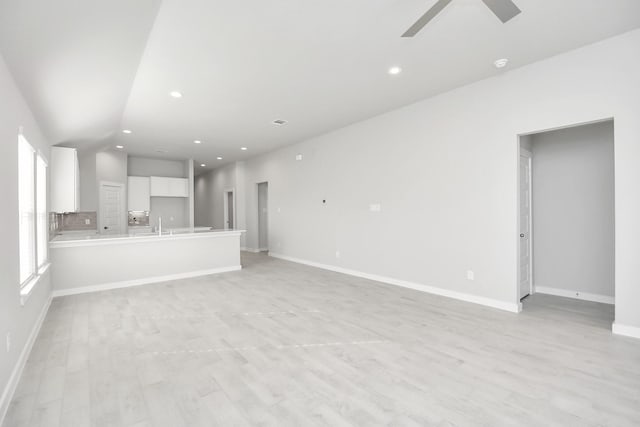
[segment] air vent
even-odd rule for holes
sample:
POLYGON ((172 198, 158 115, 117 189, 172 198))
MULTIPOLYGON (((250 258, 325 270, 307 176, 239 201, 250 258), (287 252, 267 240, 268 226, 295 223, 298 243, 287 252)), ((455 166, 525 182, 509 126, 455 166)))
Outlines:
POLYGON ((273 124, 280 126, 284 125, 288 122, 287 121, 280 119, 278 119, 273 121, 273 124))

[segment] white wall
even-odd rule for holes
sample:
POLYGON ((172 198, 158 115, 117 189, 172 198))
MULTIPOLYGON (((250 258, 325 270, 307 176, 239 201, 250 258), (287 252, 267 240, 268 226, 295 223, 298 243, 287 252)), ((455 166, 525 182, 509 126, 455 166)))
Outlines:
MULTIPOLYGON (((481 81, 342 129, 247 161, 245 167, 247 213, 256 212, 256 183, 269 181, 270 227, 270 250, 284 255, 487 298, 517 305, 518 191, 518 135, 615 117, 616 169, 616 323, 640 328, 640 289, 635 271, 640 250, 640 191, 636 190, 640 177, 637 161, 640 153, 640 30, 635 31, 481 81), (381 203, 382 211, 376 214, 368 211, 369 203, 381 203), (466 280, 466 270, 475 270, 475 281, 466 280), (296 152, 304 154, 304 161, 294 161, 296 152)), ((257 245, 257 216, 247 215, 247 247, 257 245)))
MULTIPOLYGON (((190 198, 160 197, 152 197, 150 209, 150 225, 157 226, 158 222, 158 217, 162 217, 164 228, 179 227, 186 227, 190 225, 190 198)), ((156 176, 182 178, 188 178, 189 172, 189 168, 188 161, 157 159, 131 156, 128 160, 128 176, 156 176)))
POLYGON ((224 191, 228 189, 235 189, 237 173, 236 168, 236 162, 197 176, 195 179, 195 218, 196 226, 212 226, 218 229, 224 229, 224 191))
POLYGON ((0 422, 9 402, 9 381, 18 363, 20 355, 43 309, 48 303, 51 291, 48 273, 39 282, 24 306, 20 304, 19 282, 18 192, 18 172, 17 147, 18 129, 22 125, 24 134, 34 148, 41 150, 45 157, 49 158, 49 147, 7 68, 4 60, 0 55, 0 142, 0 180, 2 184, 2 207, 0 214, 0 255, 0 422), (12 347, 8 353, 5 348, 5 336, 10 332, 12 336, 12 347))
POLYGON ((107 150, 105 151, 100 151, 96 153, 96 179, 98 183, 101 181, 107 181, 127 184, 127 155, 125 152, 114 150, 107 150))
POLYGON ((533 274, 535 286, 613 297, 614 293, 614 159, 613 122, 600 123, 532 135, 533 158, 532 162, 533 230, 533 274))
POLYGON ((96 180, 96 152, 93 150, 78 151, 80 198, 80 211, 87 212, 97 212, 98 206, 98 192, 96 180))
MULTIPOLYGON (((236 209, 236 218, 235 229, 242 230, 246 230, 246 214, 247 216, 246 203, 247 196, 246 192, 245 171, 245 161, 241 161, 236 163, 235 172, 235 187, 236 209)), ((241 236, 240 241, 241 247, 246 248, 246 236, 244 232, 241 236)))
POLYGON ((128 159, 128 176, 156 176, 182 178, 188 178, 185 161, 146 158, 142 157, 130 156, 128 159))

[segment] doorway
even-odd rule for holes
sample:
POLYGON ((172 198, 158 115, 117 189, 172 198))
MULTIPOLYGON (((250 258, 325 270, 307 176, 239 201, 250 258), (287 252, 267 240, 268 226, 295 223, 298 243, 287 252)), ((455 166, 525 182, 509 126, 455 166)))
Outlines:
POLYGON ((269 251, 268 236, 268 182, 258 183, 258 246, 259 252, 269 251))
MULTIPOLYGON (((533 295, 534 300, 565 307, 572 305, 570 310, 578 312, 586 307, 566 299, 555 299, 551 296, 602 303, 596 311, 607 316, 612 313, 615 296, 614 124, 612 119, 528 134, 519 137, 518 272, 518 295, 520 299, 533 295), (543 293, 550 296, 535 296, 543 293)), ((525 307, 532 301, 527 297, 525 307)))
POLYGON ((531 173, 532 153, 521 146, 520 151, 519 175, 520 177, 520 190, 519 205, 520 209, 519 224, 519 257, 520 261, 519 290, 519 297, 520 301, 533 293, 532 286, 532 254, 531 233, 532 223, 531 218, 532 214, 531 203, 531 189, 532 191, 531 173))
POLYGON ((224 200, 223 199, 224 213, 224 229, 228 229, 230 230, 234 229, 236 221, 235 220, 235 194, 233 189, 226 189, 223 194, 224 200))
POLYGON ((99 207, 98 229, 101 234, 124 234, 124 217, 125 213, 123 208, 124 192, 124 184, 120 183, 106 182, 100 182, 99 191, 99 207))

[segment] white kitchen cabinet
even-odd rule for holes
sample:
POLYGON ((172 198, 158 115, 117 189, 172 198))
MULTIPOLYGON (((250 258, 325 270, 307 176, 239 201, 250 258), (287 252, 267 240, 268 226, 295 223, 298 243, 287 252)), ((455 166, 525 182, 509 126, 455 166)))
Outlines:
POLYGON ((150 179, 150 193, 151 197, 189 197, 189 190, 188 179, 184 178, 158 177, 153 176, 150 179))
POLYGON ((128 211, 150 211, 150 178, 146 177, 128 176, 128 211))
POLYGON ((79 166, 77 153, 76 149, 63 147, 52 147, 50 161, 51 196, 50 201, 51 207, 51 211, 59 213, 68 212, 77 212, 79 208, 79 166))

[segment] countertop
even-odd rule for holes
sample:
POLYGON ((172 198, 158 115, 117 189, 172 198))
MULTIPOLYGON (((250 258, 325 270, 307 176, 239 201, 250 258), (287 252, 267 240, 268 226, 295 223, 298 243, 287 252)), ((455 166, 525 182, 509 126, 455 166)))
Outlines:
POLYGON ((96 244, 122 243, 144 241, 159 241, 188 238, 205 237, 221 237, 233 235, 239 235, 246 230, 226 229, 214 229, 207 227, 197 227, 195 228, 190 228, 170 229, 163 231, 161 236, 157 233, 145 232, 141 232, 122 234, 100 234, 96 233, 88 234, 64 234, 58 235, 51 240, 49 244, 50 248, 77 246, 84 246, 96 244))

